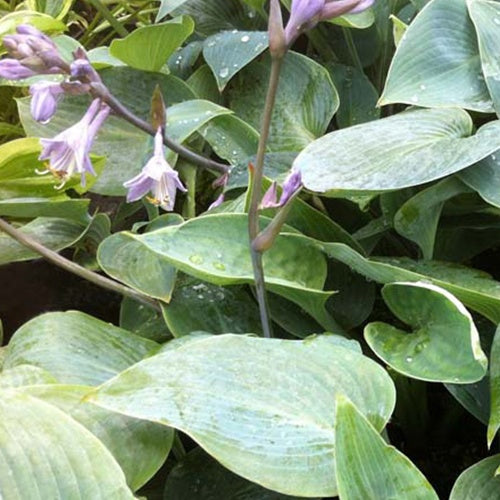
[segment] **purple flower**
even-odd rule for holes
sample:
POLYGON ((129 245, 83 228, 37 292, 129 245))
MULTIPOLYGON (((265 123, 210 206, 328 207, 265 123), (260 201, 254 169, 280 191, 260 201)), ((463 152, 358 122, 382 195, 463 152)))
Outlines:
POLYGON ((10 80, 18 80, 23 79, 34 76, 38 73, 22 65, 18 60, 12 59, 7 58, 7 59, 0 60, 0 77, 10 80))
POLYGON ((287 45, 290 46, 293 42, 303 31, 313 28, 319 21, 341 16, 347 14, 359 13, 373 5, 375 0, 292 0, 291 11, 289 20, 285 29, 285 36, 287 45))
POLYGON ((67 72, 69 67, 63 60, 60 55, 57 47, 52 40, 34 27, 27 25, 21 25, 16 28, 17 33, 12 35, 6 35, 3 39, 3 43, 9 54, 10 58, 0 61, 0 75, 7 74, 4 77, 12 79, 20 79, 39 74, 53 74, 67 72))
POLYGON ((30 92, 32 96, 31 105, 31 113, 34 119, 39 122, 46 123, 50 120, 57 110, 58 101, 64 92, 64 90, 59 83, 49 82, 39 82, 30 86, 30 92))
POLYGON ((179 175, 168 163, 165 158, 165 153, 163 143, 163 134, 161 126, 158 130, 154 140, 155 144, 153 157, 149 160, 137 176, 124 183, 124 187, 128 188, 127 201, 130 202, 137 201, 150 192, 153 196, 147 200, 167 211, 172 211, 174 208, 177 189, 185 192, 187 191, 179 179, 179 175))
POLYGON ((49 171, 58 178, 62 180, 61 188, 74 173, 80 173, 82 186, 85 186, 85 176, 86 172, 96 175, 91 163, 89 155, 93 142, 98 131, 101 126, 110 113, 110 108, 106 105, 102 104, 99 99, 94 99, 86 113, 80 121, 71 127, 65 130, 52 139, 41 139, 43 149, 39 159, 49 161, 49 166, 47 172, 49 171))
POLYGON ((221 193, 215 201, 208 207, 208 211, 215 208, 219 206, 224 202, 225 198, 225 197, 224 193, 221 193))
POLYGON ((292 170, 283 183, 282 193, 278 202, 277 199, 277 183, 273 181, 273 183, 263 197, 261 203, 261 209, 283 207, 302 187, 302 180, 300 171, 293 169, 292 170))

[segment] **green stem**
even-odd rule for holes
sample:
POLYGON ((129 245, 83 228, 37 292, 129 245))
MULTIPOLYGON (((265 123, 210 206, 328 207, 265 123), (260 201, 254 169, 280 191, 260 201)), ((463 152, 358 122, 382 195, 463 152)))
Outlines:
POLYGON ((129 34, 126 28, 119 22, 115 18, 107 8, 101 1, 97 0, 89 0, 89 2, 102 16, 121 37, 125 37, 129 34))
POLYGON ((99 286, 135 300, 151 307, 160 312, 161 309, 155 300, 141 293, 110 279, 96 273, 85 268, 49 249, 26 234, 0 218, 0 230, 8 235, 22 245, 38 254, 48 261, 67 271, 91 282, 99 286))
POLYGON ((361 71, 363 71, 363 68, 358 52, 352 36, 351 30, 347 28, 343 27, 342 28, 343 35, 347 45, 348 49, 350 55, 354 66, 361 71))
POLYGON ((272 337, 272 331, 265 287, 264 273, 262 259, 262 253, 254 249, 252 244, 260 232, 259 219, 259 206, 262 194, 263 172, 265 153, 270 131, 272 117, 279 81, 283 58, 272 58, 271 71, 266 100, 264 109, 257 155, 254 168, 253 183, 251 187, 251 197, 249 211, 248 215, 249 219, 249 233, 250 245, 256 292, 264 336, 268 338, 272 337))

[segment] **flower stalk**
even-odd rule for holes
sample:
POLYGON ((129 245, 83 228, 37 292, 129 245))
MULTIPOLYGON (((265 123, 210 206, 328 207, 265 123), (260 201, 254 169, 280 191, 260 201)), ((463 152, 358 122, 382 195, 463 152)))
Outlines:
POLYGON ((150 297, 117 282, 85 268, 49 249, 4 220, 0 217, 0 231, 3 232, 25 247, 30 249, 38 254, 46 260, 65 270, 97 285, 101 287, 130 298, 155 309, 157 311, 161 312, 161 308, 155 300, 150 297))

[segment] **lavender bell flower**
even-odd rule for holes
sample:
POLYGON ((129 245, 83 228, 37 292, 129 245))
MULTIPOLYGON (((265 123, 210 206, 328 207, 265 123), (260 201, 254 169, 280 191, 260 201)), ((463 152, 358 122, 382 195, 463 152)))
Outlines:
POLYGON ((278 202, 277 199, 277 184, 275 181, 262 198, 261 205, 261 209, 283 207, 302 187, 302 180, 300 171, 293 169, 292 170, 283 183, 282 193, 278 202))
POLYGON ((179 174, 168 163, 165 158, 165 153, 163 143, 163 134, 161 126, 158 130, 154 140, 155 144, 153 157, 149 160, 137 176, 124 183, 124 187, 128 188, 127 201, 130 202, 137 201, 150 192, 153 196, 147 200, 167 211, 172 211, 174 208, 177 189, 183 192, 187 191, 179 179, 179 174))
POLYGON ((285 29, 285 36, 287 45, 290 46, 294 41, 302 32, 312 28, 320 21, 334 18, 347 14, 359 13, 373 5, 375 0, 292 0, 291 11, 289 20, 285 29))
POLYGON ((43 149, 39 159, 49 161, 49 165, 48 169, 45 173, 50 172, 62 181, 61 188, 74 173, 80 173, 82 186, 85 186, 85 173, 96 175, 91 163, 89 155, 95 136, 110 112, 110 108, 102 103, 99 99, 95 99, 92 103, 82 119, 77 123, 71 127, 65 130, 52 139, 41 139, 43 149))
POLYGON ((30 93, 32 97, 30 108, 33 117, 37 122, 46 123, 50 120, 57 110, 57 105, 60 98, 65 92, 60 83, 48 82, 39 82, 30 86, 30 93))
POLYGON ((28 78, 36 75, 36 72, 24 66, 18 61, 14 59, 4 59, 0 61, 0 77, 5 79, 12 80, 18 80, 28 78))

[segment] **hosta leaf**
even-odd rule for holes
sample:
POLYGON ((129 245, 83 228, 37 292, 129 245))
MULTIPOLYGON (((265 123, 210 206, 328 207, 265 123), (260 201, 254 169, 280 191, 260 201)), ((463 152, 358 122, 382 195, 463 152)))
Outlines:
POLYGON ((110 54, 126 63, 130 66, 140 70, 149 71, 160 71, 174 51, 191 35, 194 29, 194 22, 189 16, 182 16, 163 23, 144 26, 137 29, 124 38, 113 40, 110 46, 110 54))
POLYGON ((176 270, 169 264, 149 252, 129 234, 120 233, 115 236, 111 236, 100 245, 97 256, 100 267, 109 275, 135 289, 155 298, 169 302, 171 297, 176 277, 176 270))
POLYGON ((222 335, 213 337, 201 337, 146 359, 99 388, 91 398, 96 404, 122 413, 172 426, 185 432, 227 468, 252 481, 279 492, 301 496, 334 496, 336 492, 334 464, 334 444, 335 396, 340 393, 346 393, 379 430, 383 427, 394 406, 394 388, 385 370, 358 352, 344 346, 325 335, 303 341, 269 340, 236 335, 222 335))
POLYGON ((28 364, 34 365, 49 371, 60 383, 95 385, 103 382, 146 356, 150 351, 159 346, 154 342, 147 340, 80 312, 69 312, 65 313, 49 313, 36 317, 17 330, 9 343, 7 356, 4 363, 4 369, 14 368, 19 365, 28 364))
POLYGON ((337 479, 339 492, 341 500, 376 499, 434 500, 439 498, 427 480, 411 461, 394 447, 387 444, 367 419, 347 398, 340 396, 337 401, 337 417, 335 427, 336 459, 337 479))
POLYGON ((38 217, 48 217, 70 219, 84 223, 87 221, 88 214, 87 213, 90 201, 87 199, 72 199, 64 195, 58 197, 50 198, 34 198, 30 197, 24 198, 14 198, 0 201, 0 215, 16 218, 24 218, 26 219, 38 217))
POLYGON ((380 103, 387 104, 399 102, 427 107, 450 107, 455 106, 482 112, 489 112, 493 110, 490 96, 483 77, 478 45, 473 24, 468 14, 465 0, 433 0, 422 10, 410 25, 399 45, 390 68, 385 88, 380 103))
POLYGON ((14 388, 29 385, 36 385, 55 384, 57 381, 54 376, 47 371, 39 367, 26 364, 27 365, 18 365, 13 368, 0 371, 0 388, 14 388))
POLYGON ((500 208, 500 153, 495 153, 481 160, 478 164, 461 171, 458 175, 463 182, 473 189, 488 203, 500 208))
POLYGON ((496 475, 497 469, 500 465, 500 455, 494 455, 478 462, 464 471, 457 480, 451 492, 450 500, 500 500, 500 477, 496 475))
MULTIPOLYGON (((325 132, 339 105, 338 95, 327 70, 316 62, 298 53, 290 52, 284 60, 275 107, 268 146, 269 151, 298 151, 325 132)), ((228 89, 230 107, 239 116, 255 128, 260 129, 261 116, 267 91, 270 69, 270 61, 268 56, 254 62, 241 71, 241 78, 236 79, 228 89)))
MULTIPOLYGON (((195 218, 178 226, 169 227, 141 235, 126 233, 128 237, 134 239, 175 267, 186 273, 216 285, 228 285, 253 283, 253 272, 248 244, 248 223, 247 216, 243 214, 222 214, 195 218)), ((280 294, 299 305, 310 314, 327 329, 336 328, 325 311, 324 304, 331 294, 322 290, 326 275, 326 263, 320 251, 298 239, 278 238, 272 249, 264 255, 264 263, 266 278, 270 291, 280 294), (314 266, 297 266, 296 262, 314 262, 314 266)), ((106 240, 101 246, 100 252, 106 252, 108 246, 113 244, 114 239, 122 237, 118 234, 106 240)))
POLYGON ((468 307, 478 312, 495 323, 500 322, 500 283, 494 280, 487 273, 455 264, 435 261, 415 261, 405 258, 366 259, 349 247, 338 243, 315 243, 330 257, 347 265, 360 274, 376 282, 385 284, 400 281, 407 281, 411 282, 426 281, 445 289, 451 293, 468 307))
POLYGON ((156 21, 157 22, 159 21, 169 14, 174 10, 180 6, 188 0, 162 0, 157 14, 156 21))
POLYGON ((493 342, 490 357, 490 413, 488 427, 488 445, 491 446, 492 442, 500 427, 500 329, 497 329, 493 342))
POLYGON ((500 116, 500 65, 498 61, 498 55, 500 48, 500 44, 498 36, 499 32, 500 16, 500 9, 497 2, 482 0, 476 0, 472 1, 467 1, 468 10, 475 27, 479 43, 479 48, 481 59, 481 64, 486 84, 492 98, 494 107, 498 116, 500 116))
POLYGON ((125 474, 129 486, 134 492, 149 480, 163 464, 170 450, 173 440, 173 430, 167 427, 123 415, 103 409, 85 401, 84 398, 92 388, 84 386, 70 386, 53 384, 51 385, 37 385, 18 389, 23 392, 53 405, 63 411, 86 428, 99 439, 113 455, 125 474))
POLYGON ((378 191, 400 189, 426 183, 446 176, 472 165, 500 148, 500 121, 490 122, 472 136, 472 120, 465 111, 458 109, 420 109, 412 110, 379 120, 333 132, 315 141, 303 150, 293 164, 301 170, 305 187, 313 191, 333 196, 337 190, 378 191))
MULTIPOLYGON (((67 219, 43 217, 39 217, 20 228, 20 231, 30 237, 47 247, 53 250, 58 251, 71 246, 77 242, 85 230, 85 224, 67 219)), ((18 243, 4 233, 0 233, 0 265, 8 263, 29 260, 40 257, 39 254, 18 243)))
POLYGON ((399 234, 417 243, 421 249, 424 259, 432 259, 437 228, 440 216, 445 203, 449 199, 462 193, 469 192, 469 188, 455 177, 450 177, 420 192, 403 204, 396 214, 394 220, 394 227, 399 234))
POLYGON ((298 497, 292 497, 266 489, 259 485, 248 481, 225 468, 207 454, 201 448, 197 448, 188 454, 173 468, 168 477, 165 487, 164 500, 212 500, 231 499, 254 500, 298 500, 298 497))
POLYGON ((0 449, 0 459, 2 463, 0 470, 0 493, 7 499, 91 498, 97 500, 130 500, 134 498, 126 483, 124 474, 111 454, 99 440, 84 427, 55 407, 30 396, 9 390, 0 391, 0 430, 2 437, 2 445, 0 449))
POLYGON ((120 311, 120 327, 125 329, 137 335, 154 341, 160 343, 170 339, 171 335, 166 325, 162 313, 150 307, 146 306, 130 298, 125 297, 122 301, 120 311))
POLYGON ((365 339, 374 352, 396 371, 413 378, 435 382, 469 383, 478 381, 485 376, 487 368, 487 359, 481 348, 478 332, 468 311, 453 295, 436 285, 421 283, 395 283, 386 285, 381 292, 386 303, 395 316, 413 329, 411 334, 385 323, 378 322, 368 324, 365 329, 365 339), (453 357, 449 357, 449 352, 453 352, 453 357))
POLYGON ((212 36, 206 39, 204 43, 203 54, 216 79, 220 91, 222 91, 234 75, 268 48, 268 32, 246 31, 234 31, 223 32, 212 36))
POLYGON ((171 302, 163 308, 164 316, 170 330, 177 337, 190 334, 195 331, 206 331, 214 334, 227 333, 251 333, 260 334, 261 330, 258 307, 248 290, 241 286, 223 287, 202 282, 188 276, 183 276, 178 280, 171 302), (191 311, 198 311, 194 315, 191 311))

